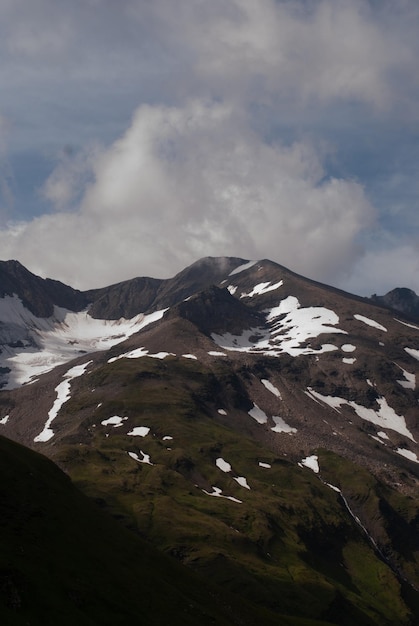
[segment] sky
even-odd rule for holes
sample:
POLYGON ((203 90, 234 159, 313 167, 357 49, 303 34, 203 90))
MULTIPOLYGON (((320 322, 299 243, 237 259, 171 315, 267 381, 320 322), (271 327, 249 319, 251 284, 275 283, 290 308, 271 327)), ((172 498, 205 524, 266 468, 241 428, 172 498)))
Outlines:
POLYGON ((0 259, 17 259, 33 272, 84 289, 104 286, 137 276, 168 278, 203 256, 235 256, 247 259, 269 258, 305 276, 362 295, 383 294, 397 286, 419 290, 419 3, 415 0, 121 0, 1 0, 0 11, 0 259))

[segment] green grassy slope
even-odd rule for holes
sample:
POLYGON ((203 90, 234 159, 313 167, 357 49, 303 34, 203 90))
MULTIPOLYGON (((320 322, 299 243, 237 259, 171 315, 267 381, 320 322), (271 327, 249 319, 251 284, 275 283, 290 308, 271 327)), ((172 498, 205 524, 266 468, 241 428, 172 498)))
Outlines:
POLYGON ((78 491, 69 480, 51 461, 19 445, 0 437, 0 623, 10 626, 74 626, 96 626, 180 624, 184 625, 211 624, 230 625, 277 624, 314 625, 318 622, 294 621, 274 616, 201 580, 175 561, 151 548, 137 536, 123 528, 78 491))
MULTIPOLYGON (((86 493, 98 499, 117 517, 161 550, 174 556, 211 581, 279 615, 302 619, 314 618, 341 625, 414 624, 415 601, 403 594, 402 585, 389 566, 381 559, 348 513, 339 495, 321 482, 313 472, 274 454, 216 417, 211 409, 223 400, 225 406, 241 402, 233 376, 227 386, 222 367, 214 372, 199 364, 168 358, 165 362, 144 358, 132 361, 124 359, 97 369, 81 383, 76 395, 64 406, 59 419, 62 425, 79 424, 56 448, 53 455, 86 493), (121 427, 103 426, 101 422, 113 415, 128 417, 121 427), (135 426, 150 427, 150 433, 143 438, 126 434, 135 426), (240 502, 209 496, 215 486, 240 502), (216 458, 222 458, 232 465, 232 472, 224 473, 216 465, 216 458), (128 455, 149 455, 152 465, 141 463, 128 455), (233 479, 241 476, 247 479, 250 489, 246 489, 233 479), (259 467, 259 461, 269 463, 270 468, 259 467)), ((327 463, 332 477, 346 464, 337 455, 327 463)), ((350 483, 356 492, 357 481, 364 485, 364 475, 353 465, 350 483)))

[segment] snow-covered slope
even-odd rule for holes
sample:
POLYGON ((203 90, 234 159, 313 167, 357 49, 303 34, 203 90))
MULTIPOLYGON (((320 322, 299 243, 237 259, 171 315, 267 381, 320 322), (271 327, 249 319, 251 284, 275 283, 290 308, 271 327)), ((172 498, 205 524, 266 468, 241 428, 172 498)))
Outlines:
POLYGON ((3 388, 10 389, 34 381, 35 377, 52 370, 55 367, 78 357, 82 354, 105 350, 124 340, 147 325, 161 318, 165 310, 146 315, 140 313, 130 320, 102 320, 92 318, 87 311, 74 312, 55 306, 53 315, 46 318, 37 317, 27 309, 17 295, 9 296, 0 297, 0 341, 1 345, 0 366, 3 372, 3 388))

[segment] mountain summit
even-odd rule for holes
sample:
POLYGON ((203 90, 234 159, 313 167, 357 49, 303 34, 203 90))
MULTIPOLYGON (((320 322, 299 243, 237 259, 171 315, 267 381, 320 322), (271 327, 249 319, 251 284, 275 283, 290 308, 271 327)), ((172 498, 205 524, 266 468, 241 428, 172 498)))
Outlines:
POLYGON ((371 300, 376 303, 398 311, 414 320, 419 320, 419 297, 413 290, 406 288, 395 288, 383 296, 378 296, 375 294, 371 296, 371 300))
POLYGON ((307 279, 269 260, 253 261, 226 257, 202 259, 168 280, 139 278, 89 292, 77 292, 54 281, 43 281, 20 267, 4 264, 5 283, 0 283, 1 359, 3 386, 0 396, 0 433, 48 456, 70 475, 78 487, 126 526, 200 575, 266 612, 266 625, 274 614, 280 624, 415 624, 419 618, 419 509, 419 414, 416 378, 419 373, 419 328, 411 319, 372 302, 307 279))

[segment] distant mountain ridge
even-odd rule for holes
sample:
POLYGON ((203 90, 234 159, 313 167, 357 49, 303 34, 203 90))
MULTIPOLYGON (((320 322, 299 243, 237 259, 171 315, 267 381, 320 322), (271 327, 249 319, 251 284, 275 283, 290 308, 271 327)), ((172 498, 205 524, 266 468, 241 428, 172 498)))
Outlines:
POLYGON ((174 302, 190 295, 196 291, 217 282, 231 270, 246 261, 242 259, 228 257, 212 258, 208 257, 199 260, 170 279, 158 279, 146 277, 138 277, 102 288, 80 291, 51 278, 44 279, 32 273, 16 260, 0 261, 0 297, 17 295, 32 313, 38 317, 52 317, 54 305, 78 312, 88 307, 90 316, 106 319, 130 318, 143 311, 170 306, 174 302))
MULTIPOLYGON (((147 277, 138 277, 105 287, 83 291, 75 289, 59 281, 48 278, 43 279, 30 272, 18 260, 0 261, 0 296, 17 294, 32 313, 38 317, 48 317, 52 315, 54 305, 77 311, 88 308, 91 316, 103 319, 118 319, 122 317, 131 318, 141 310, 160 307, 173 302, 173 292, 181 298, 182 293, 188 294, 217 282, 226 274, 228 268, 233 268, 241 263, 245 263, 244 259, 229 257, 206 257, 196 262, 170 279, 159 279, 147 277)), ((368 299, 376 304, 396 310, 412 318, 419 318, 419 297, 413 290, 403 287, 397 287, 382 296, 374 294, 368 299)))
POLYGON ((382 296, 378 296, 375 294, 370 297, 372 301, 380 305, 385 306, 400 312, 414 320, 419 320, 419 297, 413 290, 406 288, 396 288, 382 296))
POLYGON ((419 325, 388 307, 305 278, 267 259, 208 258, 200 260, 170 279, 137 278, 97 290, 68 294, 67 306, 58 303, 54 285, 26 274, 25 268, 8 267, 8 281, 0 298, 0 364, 3 369, 3 388, 0 392, 0 433, 46 455, 66 471, 84 493, 100 502, 105 510, 160 550, 171 555, 206 579, 268 613, 255 623, 269 624, 273 613, 279 624, 361 626, 415 625, 419 619, 419 388, 419 325), (38 317, 28 303, 43 298, 52 303, 52 316, 38 317), (29 293, 32 280, 36 298, 29 293))

